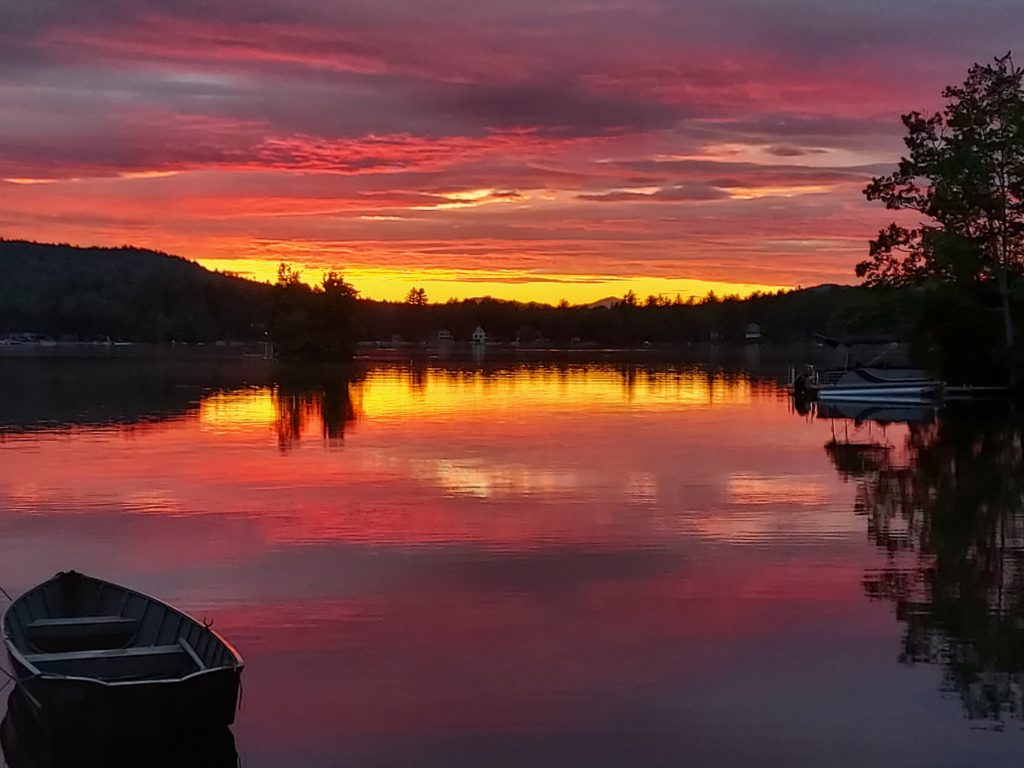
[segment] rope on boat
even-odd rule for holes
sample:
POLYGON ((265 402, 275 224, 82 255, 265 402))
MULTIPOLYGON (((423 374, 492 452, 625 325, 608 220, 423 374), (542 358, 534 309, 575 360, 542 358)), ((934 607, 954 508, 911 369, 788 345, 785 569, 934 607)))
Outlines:
POLYGON ((1 586, 0 587, 0 594, 2 594, 7 600, 7 601, 11 602, 13 601, 11 597, 5 589, 1 586))

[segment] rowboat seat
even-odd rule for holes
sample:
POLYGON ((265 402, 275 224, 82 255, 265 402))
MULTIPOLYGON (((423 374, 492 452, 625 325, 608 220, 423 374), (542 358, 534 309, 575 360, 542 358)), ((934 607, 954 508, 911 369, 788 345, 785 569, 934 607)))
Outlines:
POLYGON ((101 615, 37 619, 26 624, 25 629, 27 638, 34 648, 41 652, 80 651, 116 648, 126 645, 136 633, 138 626, 138 620, 124 616, 101 615))
POLYGON ((34 664, 43 663, 79 661, 96 661, 110 659, 170 655, 186 653, 179 643, 174 645, 144 646, 116 649, 30 654, 25 656, 26 660, 34 664))
POLYGON ((205 668, 187 643, 180 641, 172 645, 135 646, 116 649, 90 650, 27 654, 24 658, 42 672, 73 676, 87 676, 109 681, 176 678, 205 668))

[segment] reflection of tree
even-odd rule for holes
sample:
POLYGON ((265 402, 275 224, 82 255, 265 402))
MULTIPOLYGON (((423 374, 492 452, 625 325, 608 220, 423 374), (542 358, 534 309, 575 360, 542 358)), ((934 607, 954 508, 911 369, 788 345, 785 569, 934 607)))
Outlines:
POLYGON ((410 374, 409 379, 409 385, 412 392, 419 394, 423 394, 426 390, 427 378, 427 370, 425 366, 421 365, 412 365, 409 370, 410 374))
POLYGON ((628 402, 633 402, 635 395, 638 379, 639 370, 637 365, 628 363, 617 366, 618 372, 621 379, 623 391, 628 402))
POLYGON ((1024 490, 1021 422, 1005 415, 992 419, 957 413, 935 424, 909 424, 906 459, 899 467, 889 461, 864 466, 858 480, 857 511, 867 516, 870 538, 888 554, 884 568, 866 573, 864 585, 868 597, 892 602, 905 631, 901 661, 936 663, 944 667, 943 689, 959 694, 968 717, 1002 720, 1006 717, 1024 718, 1024 490))
POLYGON ((328 445, 336 447, 343 444, 345 428, 348 423, 355 421, 357 413, 351 385, 356 381, 351 371, 342 369, 335 371, 311 373, 302 371, 289 370, 280 374, 273 390, 277 436, 281 450, 289 450, 297 445, 311 420, 320 419, 322 436, 328 445))

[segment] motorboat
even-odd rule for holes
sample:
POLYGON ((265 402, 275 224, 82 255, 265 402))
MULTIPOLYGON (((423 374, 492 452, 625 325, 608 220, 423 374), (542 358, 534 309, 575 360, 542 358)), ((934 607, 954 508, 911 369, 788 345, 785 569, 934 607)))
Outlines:
POLYGON ((899 405, 914 405, 931 403, 941 399, 945 384, 927 372, 918 368, 887 367, 882 364, 882 359, 899 345, 889 337, 853 337, 838 339, 815 334, 819 342, 840 350, 844 353, 844 364, 840 368, 820 370, 808 365, 802 374, 792 376, 793 392, 798 397, 811 398, 823 402, 862 403, 877 403, 899 405), (866 363, 856 358, 851 351, 856 346, 883 346, 882 350, 866 363))
POLYGON ((854 402, 874 402, 916 404, 935 400, 942 395, 943 383, 923 371, 915 369, 889 369, 861 367, 843 371, 819 371, 808 383, 808 388, 814 392, 819 401, 854 402))

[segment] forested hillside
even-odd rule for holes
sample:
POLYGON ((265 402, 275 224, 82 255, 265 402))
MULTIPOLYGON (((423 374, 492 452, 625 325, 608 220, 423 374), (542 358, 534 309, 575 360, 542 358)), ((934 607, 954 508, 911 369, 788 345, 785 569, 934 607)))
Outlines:
POLYGON ((487 298, 431 304, 413 290, 414 302, 381 302, 356 299, 356 291, 335 273, 311 289, 286 265, 276 286, 211 271, 182 258, 138 248, 88 248, 0 240, 0 334, 28 332, 56 338, 103 339, 148 342, 274 339, 280 352, 306 357, 343 357, 356 339, 391 343, 396 336, 409 343, 434 342, 440 329, 448 329, 458 341, 468 341, 475 326, 482 326, 491 340, 527 344, 634 346, 645 344, 681 344, 713 340, 742 342, 749 323, 757 324, 766 340, 785 342, 807 340, 815 331, 828 334, 879 333, 908 337, 922 309, 919 290, 829 286, 746 298, 708 296, 698 300, 639 299, 629 294, 615 306, 579 307, 516 303, 487 298))
POLYGON ((72 337, 84 340, 108 337, 118 340, 157 342, 227 339, 262 339, 269 326, 275 300, 274 287, 210 271, 188 260, 153 251, 133 248, 89 248, 0 240, 0 333, 30 332, 55 337, 72 337))

